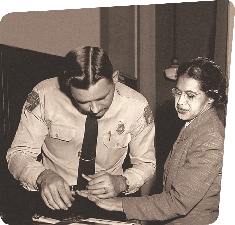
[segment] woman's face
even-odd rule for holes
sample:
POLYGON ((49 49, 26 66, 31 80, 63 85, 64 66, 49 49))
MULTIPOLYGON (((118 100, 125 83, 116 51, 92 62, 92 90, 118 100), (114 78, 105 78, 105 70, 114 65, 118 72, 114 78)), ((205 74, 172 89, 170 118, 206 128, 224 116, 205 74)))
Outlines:
POLYGON ((206 96, 205 92, 201 91, 200 88, 200 83, 196 80, 192 78, 187 77, 187 75, 181 75, 178 80, 176 87, 172 90, 175 97, 175 108, 178 114, 178 117, 183 120, 188 121, 192 120, 193 119, 203 112, 210 108, 212 103, 214 100, 206 96))

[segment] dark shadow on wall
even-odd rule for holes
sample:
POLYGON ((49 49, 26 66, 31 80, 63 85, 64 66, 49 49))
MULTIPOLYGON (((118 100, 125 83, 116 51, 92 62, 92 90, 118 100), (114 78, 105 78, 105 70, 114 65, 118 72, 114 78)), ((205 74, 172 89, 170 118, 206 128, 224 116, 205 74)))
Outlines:
POLYGON ((162 191, 163 173, 164 169, 164 165, 167 157, 181 129, 185 122, 179 119, 176 112, 174 105, 174 100, 167 100, 158 105, 156 111, 156 116, 155 120, 156 126, 156 140, 155 138, 156 154, 157 165, 156 176, 156 193, 161 193, 162 191))

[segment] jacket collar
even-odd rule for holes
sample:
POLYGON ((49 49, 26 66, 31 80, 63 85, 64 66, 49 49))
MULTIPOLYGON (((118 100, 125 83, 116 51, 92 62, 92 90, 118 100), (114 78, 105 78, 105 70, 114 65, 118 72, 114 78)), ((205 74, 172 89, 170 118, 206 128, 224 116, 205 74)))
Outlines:
POLYGON ((209 120, 213 118, 217 117, 217 113, 215 109, 213 108, 211 108, 196 117, 187 127, 183 127, 180 133, 178 141, 181 141, 186 139, 190 136, 195 132, 195 130, 199 129, 199 127, 203 124, 204 124, 209 120))

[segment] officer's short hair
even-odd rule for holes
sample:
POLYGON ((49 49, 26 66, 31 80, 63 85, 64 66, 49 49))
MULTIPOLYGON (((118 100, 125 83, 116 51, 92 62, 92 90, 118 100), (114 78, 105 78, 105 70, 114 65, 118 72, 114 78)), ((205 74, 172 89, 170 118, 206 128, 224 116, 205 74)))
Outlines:
POLYGON ((62 81, 66 82, 65 85, 68 89, 72 86, 76 88, 83 89, 87 90, 89 87, 97 82, 101 79, 104 78, 113 83, 112 74, 113 76, 113 67, 111 63, 109 58, 103 49, 99 47, 86 46, 82 47, 76 48, 70 51, 65 57, 65 67, 62 81))

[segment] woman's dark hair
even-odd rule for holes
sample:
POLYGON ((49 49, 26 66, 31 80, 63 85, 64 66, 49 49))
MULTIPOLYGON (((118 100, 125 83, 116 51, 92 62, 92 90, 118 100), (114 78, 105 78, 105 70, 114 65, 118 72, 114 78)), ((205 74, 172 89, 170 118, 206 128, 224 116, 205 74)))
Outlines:
POLYGON ((61 75, 60 80, 60 85, 65 87, 66 89, 70 89, 71 86, 81 89, 85 89, 86 90, 92 85, 99 81, 100 79, 105 78, 111 82, 113 82, 112 76, 113 74, 113 67, 111 63, 109 58, 102 48, 88 46, 84 46, 70 51, 65 57, 65 65, 64 74, 61 75))
POLYGON ((197 57, 188 62, 182 63, 179 67, 177 71, 177 79, 181 76, 186 74, 187 76, 196 80, 199 81, 201 90, 209 97, 214 99, 213 106, 217 108, 224 107, 226 106, 227 102, 227 96, 226 92, 227 86, 227 81, 225 77, 224 77, 220 68, 216 63, 209 59, 205 57, 197 57))

